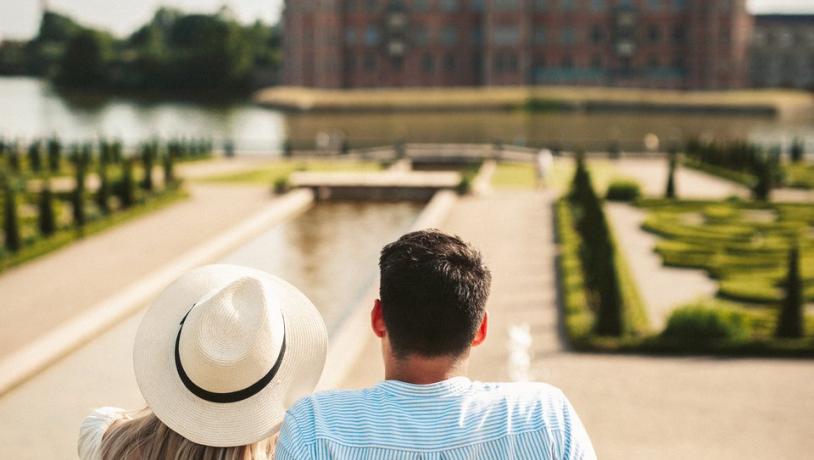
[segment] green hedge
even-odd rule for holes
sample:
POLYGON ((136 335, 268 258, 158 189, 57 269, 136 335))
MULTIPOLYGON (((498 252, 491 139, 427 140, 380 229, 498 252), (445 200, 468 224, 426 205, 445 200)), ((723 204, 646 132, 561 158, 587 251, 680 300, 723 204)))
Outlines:
POLYGON ((617 179, 610 183, 607 190, 606 199, 610 201, 629 202, 636 201, 641 195, 641 187, 637 181, 628 179, 617 179))
POLYGON ((733 308, 711 307, 700 305, 692 305, 675 309, 669 317, 667 325, 661 336, 669 340, 675 340, 705 342, 712 341, 742 341, 748 339, 752 336, 751 323, 748 317, 744 312, 733 308))
POLYGON ((617 250, 615 255, 616 267, 619 277, 624 310, 627 337, 619 339, 611 338, 600 338, 593 335, 595 316, 589 305, 584 284, 582 264, 579 254, 581 242, 580 236, 574 227, 574 217, 567 199, 560 199, 556 205, 556 227, 561 250, 558 262, 560 288, 562 297, 565 329, 572 345, 579 349, 617 349, 637 337, 645 337, 649 332, 649 323, 646 311, 635 282, 632 277, 622 254, 617 250))

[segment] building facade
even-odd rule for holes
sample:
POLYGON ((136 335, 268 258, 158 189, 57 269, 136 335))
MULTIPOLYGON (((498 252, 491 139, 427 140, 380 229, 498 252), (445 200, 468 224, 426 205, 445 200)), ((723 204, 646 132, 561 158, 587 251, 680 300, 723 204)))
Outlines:
POLYGON ((284 85, 328 88, 532 85, 553 84, 705 89, 746 87, 748 80, 748 56, 751 21, 743 0, 289 0, 284 5, 284 85))
POLYGON ((752 36, 750 64, 750 79, 753 87, 784 87, 814 90, 814 15, 756 15, 754 22, 754 32, 752 36))

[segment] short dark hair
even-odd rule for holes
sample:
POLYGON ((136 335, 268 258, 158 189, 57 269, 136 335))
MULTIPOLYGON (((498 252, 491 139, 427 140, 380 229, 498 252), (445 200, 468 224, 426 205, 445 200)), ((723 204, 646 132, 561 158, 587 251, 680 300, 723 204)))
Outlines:
POLYGON ((491 273, 484 264, 480 253, 460 238, 433 229, 409 233, 383 248, 380 258, 380 297, 384 320, 393 352, 397 357, 402 358, 413 354, 427 357, 446 356, 458 356, 468 350, 484 316, 486 301, 490 292, 491 273))

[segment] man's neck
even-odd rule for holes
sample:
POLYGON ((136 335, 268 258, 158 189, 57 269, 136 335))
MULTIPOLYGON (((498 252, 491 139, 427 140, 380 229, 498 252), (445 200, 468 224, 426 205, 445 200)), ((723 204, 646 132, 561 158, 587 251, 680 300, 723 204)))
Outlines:
POLYGON ((466 374, 468 362, 468 353, 467 355, 455 358, 447 357, 424 357, 413 355, 403 358, 391 357, 385 361, 385 380, 396 380, 413 384, 430 384, 435 383, 466 374))

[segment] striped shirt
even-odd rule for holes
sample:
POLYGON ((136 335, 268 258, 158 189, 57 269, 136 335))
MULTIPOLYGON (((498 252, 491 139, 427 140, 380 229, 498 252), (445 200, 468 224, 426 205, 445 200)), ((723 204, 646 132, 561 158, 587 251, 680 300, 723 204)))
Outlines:
POLYGON ((584 427, 570 403, 560 390, 543 383, 489 383, 473 382, 463 376, 428 385, 417 385, 396 381, 385 381, 372 388, 358 391, 334 391, 318 393, 297 402, 287 413, 276 448, 276 458, 280 460, 297 459, 439 459, 596 459, 593 447, 584 427))

